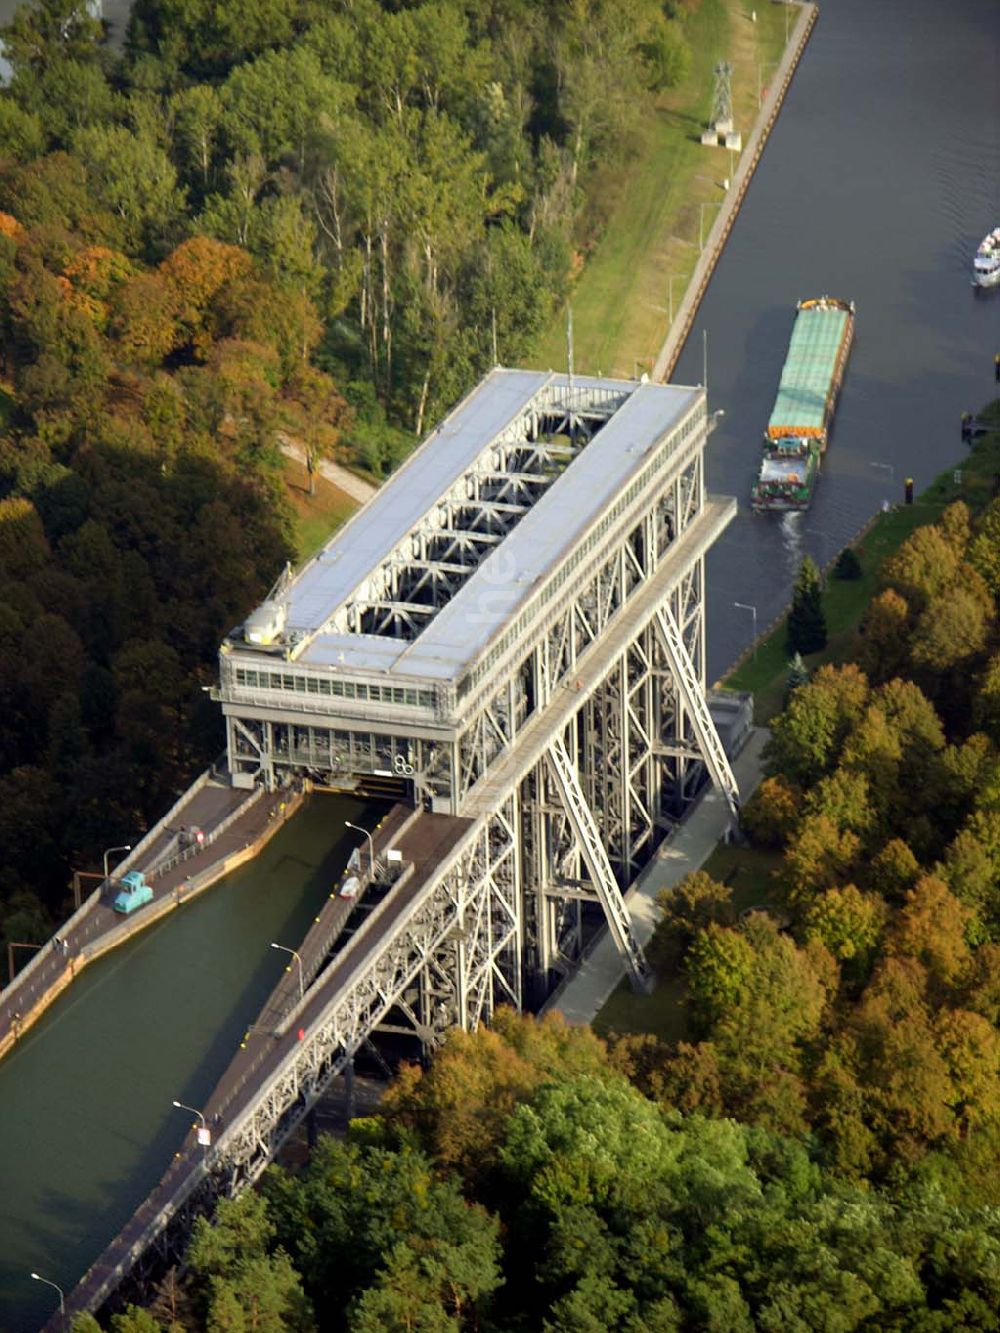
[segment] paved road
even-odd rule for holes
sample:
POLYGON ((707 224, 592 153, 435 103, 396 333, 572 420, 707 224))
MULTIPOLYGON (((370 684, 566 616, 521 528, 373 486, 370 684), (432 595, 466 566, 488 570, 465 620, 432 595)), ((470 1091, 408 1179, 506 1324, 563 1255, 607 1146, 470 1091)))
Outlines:
MULTIPOLYGON (((700 798, 685 820, 662 846, 625 899, 636 936, 644 947, 651 937, 658 915, 655 900, 661 889, 676 886, 684 876, 700 867, 723 838, 730 824, 728 808, 724 796, 710 787, 700 798)), ((585 960, 544 1008, 559 1011, 573 1026, 591 1023, 625 974, 623 961, 605 928, 585 960)), ((769 735, 767 728, 755 728, 733 766, 742 800, 747 801, 761 779, 761 753, 769 735)))
MULTIPOLYGON (((315 469, 328 481, 359 504, 363 504, 376 493, 376 487, 356 476, 344 467, 329 459, 319 459, 315 469)), ((306 456, 304 447, 299 443, 282 432, 278 437, 282 454, 304 465, 306 456)))
MULTIPOLYGON (((122 925, 123 917, 113 909, 106 889, 105 895, 91 906, 71 929, 58 928, 52 942, 42 947, 47 951, 44 959, 16 985, 6 987, 0 997, 0 1040, 13 1028, 16 1036, 23 1028, 24 1019, 40 996, 44 995, 61 973, 75 970, 77 959, 83 949, 122 925)), ((266 823, 269 801, 258 802, 263 809, 252 810, 201 852, 164 873, 153 881, 154 902, 167 897, 190 877, 230 854, 258 835, 261 819, 266 823)), ((212 780, 200 789, 175 815, 177 823, 199 826, 208 837, 252 794, 212 780)), ((162 831, 138 859, 134 857, 129 867, 150 872, 174 843, 176 828, 173 824, 162 831)), ((112 869, 112 874, 121 873, 120 866, 112 869)))

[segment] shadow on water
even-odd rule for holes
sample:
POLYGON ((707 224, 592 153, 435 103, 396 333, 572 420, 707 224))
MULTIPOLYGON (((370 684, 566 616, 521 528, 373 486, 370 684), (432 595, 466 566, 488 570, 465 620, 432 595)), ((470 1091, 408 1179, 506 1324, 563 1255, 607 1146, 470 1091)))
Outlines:
POLYGON ((358 799, 316 794, 258 857, 206 893, 86 970, 0 1068, 0 1329, 12 1333, 36 1329, 52 1311, 56 1293, 29 1278, 33 1269, 68 1290, 150 1191, 189 1132, 192 1116, 171 1106, 173 1098, 197 1108, 210 1094, 285 965, 269 943, 297 944, 345 863, 357 836, 344 829, 344 819, 372 827, 376 810, 358 799))

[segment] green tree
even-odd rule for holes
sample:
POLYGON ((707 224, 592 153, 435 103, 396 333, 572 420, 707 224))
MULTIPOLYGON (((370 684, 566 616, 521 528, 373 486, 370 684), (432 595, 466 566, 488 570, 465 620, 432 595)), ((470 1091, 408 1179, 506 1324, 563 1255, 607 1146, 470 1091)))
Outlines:
POLYGON ((977 725, 981 726, 995 743, 1000 744, 1000 654, 995 654, 990 657, 981 676, 974 703, 974 719, 977 725))
POLYGON ((805 937, 819 939, 836 959, 853 964, 855 975, 863 976, 880 943, 887 915, 886 908, 880 899, 860 892, 855 885, 849 884, 842 889, 833 888, 822 894, 807 909, 804 919, 805 937))
POLYGON ((884 564, 882 578, 886 586, 896 591, 916 614, 920 613, 931 598, 947 592, 955 583, 961 557, 955 546, 936 525, 926 525, 916 529, 884 564))
POLYGON ((12 89, 25 110, 36 116, 48 142, 53 141, 61 147, 69 147, 75 130, 113 120, 120 112, 120 101, 100 68, 90 61, 66 59, 45 68, 37 68, 19 73, 12 89))
POLYGON ((925 670, 939 687, 956 671, 968 671, 975 666, 986 645, 990 627, 989 614, 981 599, 965 588, 959 587, 930 599, 913 628, 910 650, 914 667, 925 670))
POLYGON ((788 652, 808 654, 822 650, 826 646, 827 636, 825 614, 822 603, 823 585, 819 570, 809 556, 803 559, 794 589, 792 605, 788 617, 786 642, 788 652))
POLYGON ((741 969, 736 989, 730 987, 730 1001, 723 1006, 716 1005, 711 1038, 724 1057, 751 1061, 759 1069, 795 1064, 795 1049, 818 1034, 826 1005, 837 980, 837 969, 823 949, 808 942, 802 949, 764 912, 753 912, 746 920, 740 932, 751 952, 752 964, 744 974, 741 969))
POLYGON ((793 841, 786 850, 783 871, 791 903, 797 906, 810 904, 816 895, 845 881, 856 869, 861 846, 859 837, 848 829, 841 829, 825 814, 814 814, 803 819, 793 841))
POLYGON ((41 119, 36 113, 24 109, 11 99, 0 97, 0 141, 4 146, 5 154, 19 162, 26 162, 41 156, 43 150, 44 136, 41 119))
POLYGON ((168 105, 175 124, 174 140, 181 152, 184 171, 189 185, 195 186, 203 197, 209 190, 214 178, 214 167, 224 109, 218 90, 212 84, 197 84, 174 93, 168 105))
POLYGON ((873 889, 889 901, 898 902, 902 900, 907 890, 913 887, 920 872, 919 863, 906 842, 897 837, 889 840, 872 860, 868 869, 867 881, 873 889))
POLYGON ((440 1164, 458 1169, 466 1179, 476 1180, 490 1167, 502 1135, 502 1126, 512 1109, 551 1076, 581 1073, 599 1075, 608 1068, 605 1048, 589 1029, 568 1026, 558 1013, 539 1021, 501 1008, 495 1015, 492 1027, 469 1035, 456 1029, 450 1032, 428 1070, 405 1065, 383 1101, 389 1124, 408 1134, 415 1134, 440 1164))
POLYGON ((204 1285, 204 1318, 208 1330, 256 1329, 263 1333, 287 1333, 292 1330, 308 1330, 313 1327, 311 1311, 301 1288, 300 1279, 283 1250, 270 1251, 275 1232, 264 1199, 249 1189, 235 1199, 219 1201, 213 1225, 201 1217, 196 1220, 187 1252, 187 1263, 204 1285))
POLYGON ((861 578, 863 574, 863 568, 857 552, 851 547, 845 547, 838 557, 834 569, 835 578, 847 581, 855 581, 861 578))
POLYGON ((231 66, 273 47, 287 44, 293 36, 295 18, 299 7, 295 0, 248 0, 237 10, 205 0, 138 0, 132 10, 129 27, 129 43, 133 50, 156 52, 172 75, 182 68, 192 75, 210 78, 225 73, 231 66))
POLYGON ((866 706, 869 692, 867 679, 855 665, 849 664, 841 667, 822 666, 809 683, 796 690, 788 706, 772 725, 772 735, 765 752, 768 776, 782 776, 794 784, 808 787, 835 766, 844 743, 866 706))
POLYGON ((699 933, 688 950, 685 960, 689 995, 707 1028, 719 1021, 749 986, 754 959, 753 948, 743 933, 711 923, 699 933))
POLYGON ((487 1225, 477 1238, 478 1244, 437 1239, 396 1244, 372 1286, 368 1287, 348 1310, 348 1326, 363 1333, 408 1332, 416 1328, 429 1332, 456 1333, 474 1321, 478 1304, 501 1284, 495 1228, 487 1225))
POLYGON ((86 169, 89 183, 99 203, 121 221, 125 248, 132 252, 149 251, 169 239, 179 225, 184 205, 184 193, 177 183, 176 170, 163 148, 148 135, 133 132, 122 126, 94 125, 76 131, 72 141, 73 152, 86 169))
POLYGON ((876 813, 872 803, 869 783, 864 774, 847 768, 839 768, 833 773, 820 779, 804 799, 804 816, 825 816, 839 832, 848 831, 863 836, 873 831, 876 813))
POLYGON ((1000 500, 994 498, 988 506, 976 526, 976 532, 968 548, 967 561, 983 580, 990 593, 995 599, 1000 597, 1000 500))
POLYGON ((676 966, 702 929, 711 923, 726 926, 735 924, 735 912, 732 902, 732 891, 729 886, 715 881, 705 871, 690 872, 676 887, 659 891, 656 901, 661 914, 648 949, 648 956, 655 969, 664 970, 676 966))
POLYGON ((995 932, 1000 926, 1000 860, 997 855, 1000 850, 1000 816, 993 812, 978 812, 967 827, 961 829, 947 848, 943 861, 936 868, 936 872, 947 884, 957 899, 974 914, 976 931, 991 930, 995 932))
POLYGON ((322 1139, 303 1174, 294 1177, 273 1169, 266 1182, 266 1194, 281 1239, 303 1274, 315 1307, 326 1312, 349 1311, 346 1327, 354 1327, 354 1313, 371 1329, 380 1316, 397 1320, 409 1297, 415 1300, 415 1308, 431 1316, 428 1328, 449 1327, 447 1320, 460 1320, 500 1284, 498 1224, 480 1205, 466 1203, 455 1175, 441 1175, 423 1154, 406 1147, 398 1152, 322 1139))
POLYGON ((862 621, 859 640, 855 655, 858 664, 873 683, 877 684, 903 674, 909 661, 909 629, 910 615, 908 603, 899 593, 890 588, 883 591, 871 601, 862 621))
POLYGON ((44 70, 68 60, 94 58, 97 43, 102 36, 101 24, 92 17, 83 0, 37 0, 37 4, 19 4, 10 23, 0 28, 0 38, 3 42, 6 58, 19 73, 21 69, 44 70))
MULTIPOLYGON (((315 52, 298 45, 288 49, 268 52, 255 61, 236 67, 220 90, 219 99, 222 108, 221 127, 229 154, 258 154, 272 170, 287 159, 302 174, 309 144, 319 122, 326 118, 336 121, 347 102, 347 89, 336 79, 325 73, 315 52)), ((208 109, 203 102, 198 119, 205 123, 208 109)))
POLYGON ((810 673, 804 662, 800 653, 796 652, 788 664, 788 669, 786 677, 785 696, 784 702, 786 706, 794 690, 807 683, 810 677, 810 673))

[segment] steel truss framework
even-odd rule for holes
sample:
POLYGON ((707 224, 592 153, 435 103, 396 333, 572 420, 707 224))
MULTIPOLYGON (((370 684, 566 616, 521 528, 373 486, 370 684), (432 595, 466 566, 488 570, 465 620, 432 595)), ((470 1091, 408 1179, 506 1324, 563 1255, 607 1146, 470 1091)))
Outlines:
MULTIPOLYGON (((270 781, 283 770, 311 770, 329 779, 381 769, 409 778, 419 803, 472 821, 467 833, 398 913, 389 909, 411 881, 406 874, 313 983, 293 1021, 304 1030, 274 1069, 243 1089, 206 1161, 176 1193, 158 1221, 161 1232, 182 1207, 199 1207, 210 1193, 233 1193, 256 1178, 333 1079, 382 1025, 413 1032, 429 1049, 454 1025, 471 1031, 504 1002, 520 1009, 529 995, 539 999, 581 954, 587 921, 603 913, 635 985, 644 985, 648 968, 632 929, 622 893, 709 775, 736 812, 738 793, 704 698, 704 556, 735 511, 734 503, 705 497, 702 466, 705 421, 703 396, 691 421, 662 443, 662 462, 594 538, 546 607, 471 689, 453 694, 449 709, 408 724, 400 715, 332 716, 310 701, 226 698, 231 762, 270 781)), ((350 613, 363 618, 381 614, 370 596, 350 613)), ((455 546, 444 563, 466 566, 455 546)), ((457 533, 453 510, 440 531, 457 533)), ((458 543, 478 551, 475 535, 458 543)))
MULTIPOLYGON (((513 529, 624 401, 628 391, 579 387, 574 391, 552 384, 543 388, 442 496, 422 522, 370 573, 344 606, 315 632, 328 630, 414 640, 447 602, 451 600, 489 553, 513 529)), ((296 644, 296 656, 305 648, 308 637, 296 644)))
MULTIPOLYGON (((477 810, 496 770, 544 720, 553 700, 578 688, 582 663, 601 661, 603 678, 582 704, 564 742, 618 891, 627 886, 689 804, 708 771, 736 813, 738 793, 704 699, 704 553, 711 541, 691 541, 705 524, 701 433, 694 433, 671 458, 672 468, 658 477, 654 493, 639 495, 631 513, 566 583, 568 589, 465 710, 437 727, 401 727, 373 720, 363 727, 345 717, 335 725, 319 717, 253 716, 250 708, 229 717, 231 752, 248 758, 264 772, 297 767, 330 778, 379 770, 411 778, 417 798, 440 810, 464 816, 477 810), (664 588, 655 612, 608 658, 609 631, 628 617, 638 598, 647 594, 652 580, 664 588)), ((575 809, 567 809, 567 789, 549 763, 538 762, 518 778, 516 806, 519 892, 522 899, 523 960, 533 995, 574 964, 583 943, 585 903, 599 904, 612 922, 615 914, 604 880, 586 857, 587 840, 575 809)), ((629 953, 624 936, 619 940, 637 983, 645 975, 645 963, 629 953)), ((428 1029, 422 1015, 413 1028, 428 1029)))

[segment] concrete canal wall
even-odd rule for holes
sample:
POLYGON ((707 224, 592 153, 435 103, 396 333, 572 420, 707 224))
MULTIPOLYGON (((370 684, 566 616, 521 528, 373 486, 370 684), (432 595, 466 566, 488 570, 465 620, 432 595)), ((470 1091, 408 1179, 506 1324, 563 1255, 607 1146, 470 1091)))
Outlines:
MULTIPOLYGON (((102 931, 96 917, 105 908, 102 883, 67 923, 49 940, 3 993, 3 1013, 0 1019, 0 1059, 12 1048, 88 964, 129 940, 257 856, 284 823, 296 813, 304 799, 303 791, 266 795, 260 788, 243 801, 210 832, 211 843, 219 845, 217 858, 193 875, 181 878, 162 895, 129 917, 115 919, 113 926, 102 931), (74 952, 64 954, 61 941, 74 952)), ((161 837, 211 779, 207 770, 131 852, 116 872, 141 865, 161 837)), ((171 871, 186 863, 179 859, 171 871)))
POLYGON ((742 153, 727 195, 711 229, 673 323, 661 348, 652 371, 654 382, 668 382, 692 327, 698 309, 748 188, 818 15, 818 5, 811 3, 803 4, 785 52, 775 72, 751 134, 742 153))

